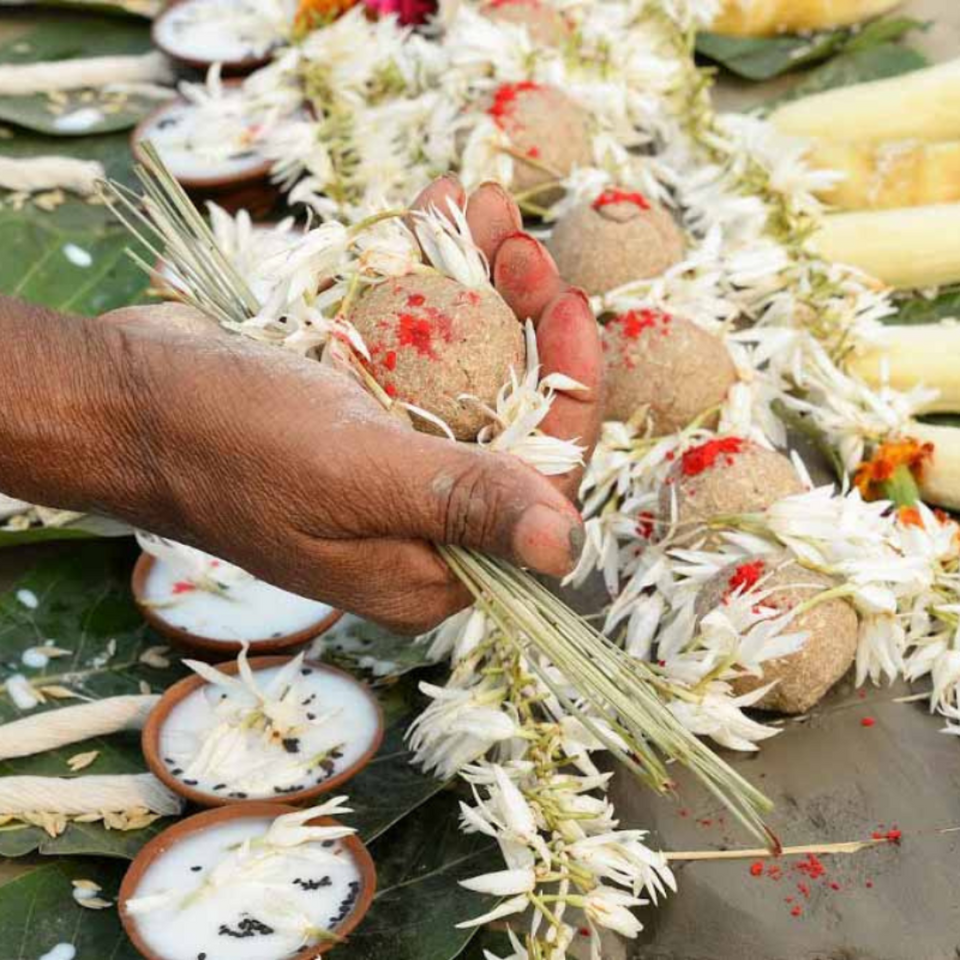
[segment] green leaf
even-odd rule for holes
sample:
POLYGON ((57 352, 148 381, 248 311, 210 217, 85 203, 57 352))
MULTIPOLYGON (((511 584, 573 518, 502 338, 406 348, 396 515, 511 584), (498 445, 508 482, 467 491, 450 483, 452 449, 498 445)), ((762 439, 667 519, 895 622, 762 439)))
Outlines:
MULTIPOLYGON (((87 57, 148 53, 151 47, 149 26, 139 21, 86 14, 60 13, 40 20, 33 29, 0 46, 0 64, 19 64, 43 61, 56 61, 87 57)), ((93 91, 78 90, 65 93, 65 102, 55 102, 45 94, 0 98, 0 121, 14 123, 40 133, 64 137, 82 136, 130 129, 157 106, 156 101, 139 96, 120 98, 93 91), (78 131, 58 126, 58 119, 86 108, 95 108, 102 118, 78 131)))
POLYGON ((36 960, 62 942, 76 946, 77 957, 101 960, 137 960, 139 955, 123 932, 116 909, 94 910, 80 907, 72 897, 72 879, 89 879, 104 887, 101 896, 114 900, 125 869, 115 864, 87 861, 80 863, 64 860, 36 868, 0 886, 0 929, 2 936, 2 960, 36 960))
POLYGON ((144 18, 152 18, 162 10, 166 0, 0 0, 0 7, 12 8, 29 6, 50 7, 81 11, 97 12, 111 15, 144 18))
POLYGON ((929 65, 928 59, 918 51, 893 43, 883 43, 864 49, 855 49, 844 53, 810 72, 781 102, 845 86, 888 78, 910 72, 929 65))
POLYGON ((0 530, 0 548, 27 544, 73 540, 85 540, 106 537, 123 537, 132 534, 129 526, 119 521, 91 515, 87 515, 58 527, 33 527, 23 530, 0 530))
POLYGON ((423 708, 427 700, 417 693, 414 680, 408 679, 377 692, 384 711, 386 728, 383 745, 371 764, 344 787, 355 813, 349 819, 368 843, 379 837, 395 824, 419 810, 421 806, 446 788, 443 781, 424 773, 411 763, 412 756, 405 746, 405 735, 410 724, 423 708))
POLYGON ((948 288, 941 290, 934 298, 914 297, 897 302, 898 310, 896 314, 884 318, 883 322, 892 325, 910 325, 935 323, 941 320, 960 317, 960 288, 948 288))
POLYGON ((504 867, 497 845, 483 835, 465 836, 458 827, 458 804, 454 794, 441 794, 370 846, 378 872, 378 892, 371 912, 346 944, 335 951, 338 960, 450 960, 460 955, 477 931, 456 929, 456 924, 492 909, 496 901, 460 888, 460 880, 504 867))
POLYGON ((749 80, 760 81, 768 80, 799 67, 825 59, 841 49, 847 42, 849 35, 847 30, 837 30, 808 37, 790 36, 766 38, 732 37, 706 32, 697 35, 696 52, 718 63, 734 74, 749 80))
POLYGON ((377 625, 348 614, 323 639, 324 660, 338 664, 349 670, 369 672, 376 678, 394 678, 431 665, 427 655, 428 645, 414 643, 412 638, 397 635, 377 625))
MULTIPOLYGON (((116 222, 108 208, 71 197, 53 211, 45 211, 29 201, 18 210, 8 202, 0 207, 0 232, 4 239, 4 254, 0 261, 0 292, 67 312, 91 316, 142 301, 149 282, 145 274, 125 252, 135 245, 124 227, 116 222), (88 267, 78 263, 76 251, 88 254, 92 261, 88 267)), ((67 140, 20 132, 10 140, 0 140, 0 155, 27 158, 40 155, 67 155, 103 163, 108 176, 131 185, 133 176, 127 137, 121 134, 67 140)))
POLYGON ((768 80, 793 70, 825 60, 839 53, 864 52, 879 45, 892 43, 916 29, 926 29, 927 24, 909 17, 898 17, 873 21, 860 29, 836 29, 805 36, 785 35, 774 37, 732 37, 706 32, 698 34, 696 44, 697 53, 718 63, 731 72, 746 79, 758 81, 768 80))

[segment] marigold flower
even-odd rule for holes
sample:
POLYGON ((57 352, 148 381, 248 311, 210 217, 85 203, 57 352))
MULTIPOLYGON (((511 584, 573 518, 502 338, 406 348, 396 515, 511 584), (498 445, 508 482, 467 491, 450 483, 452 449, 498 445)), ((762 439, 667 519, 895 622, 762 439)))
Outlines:
POLYGON ((902 477, 905 472, 899 468, 905 468, 907 474, 915 480, 919 480, 925 465, 935 451, 931 443, 922 443, 910 438, 885 442, 878 448, 870 459, 861 462, 855 474, 854 483, 866 500, 873 500, 890 498, 891 494, 888 486, 899 470, 902 477))

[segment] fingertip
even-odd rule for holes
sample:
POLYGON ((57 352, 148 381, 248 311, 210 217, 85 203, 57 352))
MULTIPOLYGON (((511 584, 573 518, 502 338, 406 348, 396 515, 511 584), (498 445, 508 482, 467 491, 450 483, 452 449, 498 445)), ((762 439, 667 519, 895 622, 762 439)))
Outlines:
POLYGON ((522 216, 517 205, 506 189, 499 183, 492 181, 486 181, 468 199, 466 209, 466 217, 475 242, 490 262, 494 262, 497 252, 504 240, 522 229, 522 216))
POLYGON ((506 237, 499 246, 494 263, 493 276, 495 286, 522 322, 529 317, 538 323, 545 308, 560 292, 562 284, 555 262, 543 244, 528 234, 518 231, 506 237))
POLYGON ((458 176, 452 172, 438 178, 422 190, 412 205, 411 209, 418 210, 426 210, 434 207, 443 213, 448 212, 448 201, 452 200, 459 208, 464 208, 467 199, 465 190, 458 176))
POLYGON ((598 401, 603 372, 602 342, 598 325, 586 294, 578 288, 568 287, 549 303, 544 311, 537 329, 537 341, 540 352, 542 375, 561 373, 579 382, 587 389, 570 393, 569 397, 581 403, 590 403, 598 401))

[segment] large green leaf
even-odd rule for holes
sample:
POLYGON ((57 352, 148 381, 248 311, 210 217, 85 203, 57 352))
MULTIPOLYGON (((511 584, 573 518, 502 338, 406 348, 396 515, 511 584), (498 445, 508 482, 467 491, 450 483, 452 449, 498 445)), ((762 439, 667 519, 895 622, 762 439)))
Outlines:
MULTIPOLYGON (((31 29, 0 46, 0 64, 19 64, 40 61, 57 61, 84 57, 137 54, 149 51, 151 46, 149 26, 139 21, 87 14, 60 13, 46 15, 31 29)), ((65 100, 55 103, 45 94, 0 98, 0 121, 14 123, 40 133, 61 136, 82 136, 129 129, 156 107, 156 101, 138 95, 121 99, 95 91, 76 90, 64 93, 65 100), (61 118, 92 107, 100 114, 100 119, 78 130, 63 126, 61 118)))
POLYGON ((774 37, 732 37, 706 32, 698 34, 696 48, 698 53, 718 63, 736 75, 755 81, 768 80, 785 73, 829 58, 841 52, 848 53, 862 52, 900 39, 913 30, 926 27, 922 22, 906 17, 897 17, 875 21, 859 30, 839 29, 821 32, 805 36, 785 35, 774 37))
POLYGON ((31 6, 60 8, 72 10, 98 12, 107 14, 143 18, 155 17, 164 7, 166 0, 0 0, 0 6, 9 8, 31 6))
POLYGON ((417 694, 414 680, 408 679, 379 691, 379 698, 384 710, 386 727, 383 745, 370 765, 344 787, 355 812, 350 821, 368 842, 376 839, 397 823, 411 814, 444 789, 444 782, 423 772, 412 764, 412 756, 407 749, 404 740, 408 726, 425 705, 425 698, 417 694))
POLYGON ((123 932, 115 909, 93 910, 80 907, 72 897, 72 879, 88 879, 101 884, 104 897, 116 898, 124 868, 114 864, 91 861, 77 862, 63 860, 30 871, 0 886, 0 959, 5 960, 36 960, 61 943, 73 944, 80 960, 137 960, 139 955, 123 932))
POLYGON ((496 901, 470 892, 459 886, 460 881, 491 870, 503 869, 503 860, 495 843, 482 835, 465 836, 458 827, 458 802, 453 794, 440 794, 423 807, 415 817, 409 817, 370 846, 378 872, 378 893, 368 916, 346 945, 336 950, 338 960, 451 960, 461 954, 476 932, 472 930, 456 930, 456 924, 489 910, 496 901))
POLYGON ((836 30, 804 37, 786 35, 778 37, 766 38, 735 37, 706 32, 698 34, 696 44, 697 53, 721 65, 731 72, 746 79, 757 81, 768 80, 788 71, 825 59, 844 47, 848 39, 848 31, 836 30))
POLYGON ((960 317, 960 288, 949 288, 940 291, 934 298, 916 297, 897 302, 898 309, 896 314, 884 319, 885 323, 896 325, 909 325, 935 323, 941 320, 960 317))
POLYGON ((132 529, 122 522, 92 515, 86 515, 62 526, 48 527, 31 527, 25 530, 0 530, 0 548, 30 544, 69 540, 85 540, 106 537, 123 537, 132 535, 132 529))
MULTIPOLYGON (((4 239, 4 254, 0 259, 0 292, 75 314, 95 315, 143 300, 148 283, 146 275, 126 254, 133 244, 128 234, 106 207, 71 197, 51 212, 27 202, 19 211, 8 203, 0 207, 0 232, 4 239), (89 266, 77 255, 78 250, 89 256, 89 266)), ((133 179, 131 159, 126 135, 118 134, 67 140, 22 132, 10 139, 0 141, 0 155, 18 157, 57 154, 102 162, 109 177, 130 184, 133 179)))
POLYGON ((410 636, 399 636, 377 625, 348 614, 324 639, 324 658, 350 669, 369 673, 380 680, 399 677, 413 670, 421 669, 430 665, 425 644, 417 644, 410 636))

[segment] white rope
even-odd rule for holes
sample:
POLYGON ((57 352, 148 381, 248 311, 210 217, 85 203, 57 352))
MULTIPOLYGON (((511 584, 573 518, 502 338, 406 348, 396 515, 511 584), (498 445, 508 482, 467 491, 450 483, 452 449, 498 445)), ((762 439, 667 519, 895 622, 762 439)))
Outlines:
POLYGON ((165 816, 179 814, 183 801, 150 773, 132 775, 85 776, 74 778, 65 778, 30 776, 16 776, 0 777, 0 816, 43 813, 73 816, 106 812, 119 812, 140 808, 165 816))
POLYGON ((0 96, 18 96, 84 88, 98 88, 117 83, 159 83, 172 82, 173 74, 168 60, 157 51, 142 55, 83 58, 15 65, 0 65, 0 96))
POLYGON ((99 162, 78 160, 74 158, 55 156, 33 157, 25 158, 0 157, 0 187, 11 191, 31 193, 40 191, 60 189, 84 196, 94 194, 97 181, 105 178, 105 170, 99 162))
POLYGON ((85 704, 60 708, 29 716, 0 726, 0 760, 27 756, 84 740, 125 730, 140 730, 150 712, 160 699, 159 695, 133 695, 113 697, 85 704))

